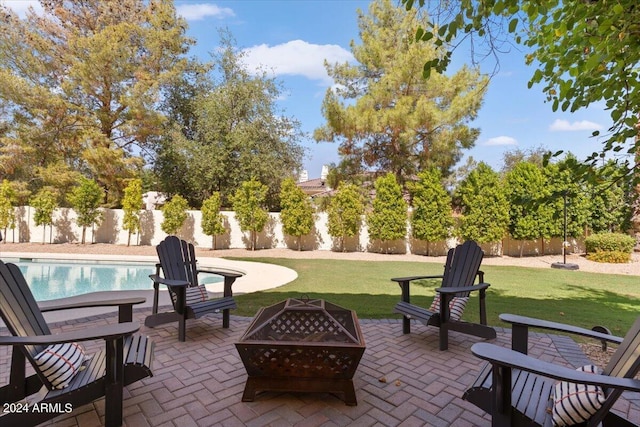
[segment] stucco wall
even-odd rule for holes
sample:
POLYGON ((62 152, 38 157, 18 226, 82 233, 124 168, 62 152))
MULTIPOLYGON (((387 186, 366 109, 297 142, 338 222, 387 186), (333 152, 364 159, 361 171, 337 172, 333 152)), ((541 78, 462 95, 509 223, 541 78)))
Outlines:
MULTIPOLYGON (((53 243, 80 242, 83 230, 75 224, 75 212, 71 209, 57 209, 54 214, 54 225, 52 229, 34 225, 33 217, 34 209, 27 206, 17 208, 18 220, 16 229, 7 231, 5 238, 8 242, 14 242, 53 243)), ((369 242, 367 227, 364 222, 359 236, 347 239, 344 244, 346 251, 361 251, 427 254, 427 243, 409 238, 388 243, 384 247, 378 242, 369 242)), ((501 243, 482 246, 488 255, 499 255, 520 256, 520 244, 524 245, 523 255, 562 254, 562 239, 555 238, 545 242, 535 241, 519 242, 506 237, 501 243)), ((123 211, 118 209, 103 209, 103 222, 93 229, 87 229, 85 241, 99 243, 127 244, 128 232, 122 229, 123 211)), ((141 216, 142 228, 139 234, 131 236, 131 245, 156 245, 167 236, 160 228, 163 217, 161 210, 144 210, 141 216)), ((270 213, 270 218, 264 231, 258 235, 257 248, 286 248, 297 249, 297 238, 283 235, 282 226, 279 220, 279 213, 270 213)), ((335 241, 327 232, 327 213, 318 213, 315 228, 311 234, 302 238, 302 250, 341 250, 339 241, 335 241)), ((233 211, 222 212, 227 233, 216 238, 216 249, 250 247, 248 234, 241 231, 233 211)), ((188 211, 187 220, 178 234, 182 238, 192 242, 197 246, 212 247, 212 238, 203 233, 201 227, 201 211, 188 211)), ((457 243, 454 238, 444 242, 430 242, 428 251, 430 255, 444 255, 449 247, 453 247, 457 243)), ((570 241, 569 252, 583 252, 583 241, 570 241)))

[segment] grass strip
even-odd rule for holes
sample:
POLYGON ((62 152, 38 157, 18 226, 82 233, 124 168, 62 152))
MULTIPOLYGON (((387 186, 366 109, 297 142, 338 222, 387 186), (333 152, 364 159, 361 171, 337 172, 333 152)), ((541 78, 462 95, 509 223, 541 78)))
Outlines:
MULTIPOLYGON (((487 292, 487 306, 488 324, 496 326, 508 326, 498 320, 499 313, 511 313, 571 324, 588 328, 598 325, 606 326, 616 335, 623 335, 640 313, 640 277, 633 276, 593 273, 587 272, 505 266, 482 266, 486 281, 492 285, 487 292)), ((442 273, 442 266, 436 263, 395 261, 362 261, 318 259, 256 258, 229 258, 238 260, 269 263, 291 268, 298 273, 298 278, 292 282, 274 289, 237 296, 238 309, 234 313, 243 316, 253 316, 260 307, 267 306, 290 297, 321 298, 356 311, 359 318, 383 319, 401 317, 393 313, 393 308, 400 298, 400 287, 389 278, 418 275, 434 275, 442 273)), ((440 282, 435 279, 413 282, 411 290, 412 303, 428 307, 440 282)), ((462 320, 478 321, 478 304, 476 294, 470 300, 462 320)))

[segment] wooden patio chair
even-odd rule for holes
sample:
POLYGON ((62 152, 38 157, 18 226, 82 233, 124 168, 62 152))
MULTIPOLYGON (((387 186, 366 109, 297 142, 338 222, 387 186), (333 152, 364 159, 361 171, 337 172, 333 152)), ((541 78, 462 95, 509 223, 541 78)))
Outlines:
POLYGON ((439 350, 448 350, 448 331, 450 330, 472 335, 491 340, 497 336, 495 330, 487 325, 486 314, 486 290, 490 285, 484 282, 484 274, 480 269, 484 251, 473 241, 466 241, 465 243, 449 250, 446 259, 443 275, 393 278, 391 280, 397 282, 402 291, 401 300, 394 308, 394 312, 403 315, 403 334, 410 334, 410 322, 412 318, 428 326, 439 327, 439 350), (410 303, 410 282, 423 279, 437 279, 442 278, 442 286, 436 289, 436 297, 429 309, 410 303), (480 323, 471 323, 460 320, 470 293, 479 290, 480 318, 480 323), (473 285, 477 276, 479 280, 478 284, 473 285))
POLYGON ((145 326, 153 327, 172 322, 178 322, 178 333, 179 341, 184 342, 186 338, 186 320, 199 318, 205 315, 222 311, 223 328, 229 328, 230 310, 236 308, 236 304, 233 298, 232 285, 236 279, 244 275, 244 272, 223 268, 198 268, 193 244, 189 243, 174 236, 169 236, 156 247, 160 262, 156 266, 156 274, 150 276, 154 283, 154 298, 152 314, 146 317, 145 326), (209 273, 224 276, 224 289, 222 298, 209 299, 207 291, 204 285, 199 285, 198 278, 198 273, 209 273), (158 312, 159 284, 166 285, 170 295, 174 310, 166 312, 158 312))
POLYGON ((144 298, 134 298, 62 305, 50 301, 41 309, 32 294, 20 270, 16 265, 0 261, 0 315, 11 336, 0 336, 0 345, 12 346, 9 383, 0 388, 0 406, 11 409, 0 414, 0 425, 13 426, 27 426, 36 425, 105 396, 105 426, 122 426, 123 404, 123 387, 152 375, 153 343, 145 336, 134 334, 140 327, 139 323, 131 321, 133 305, 144 302, 144 298), (97 306, 119 306, 119 323, 75 331, 52 334, 41 312, 97 306), (104 340, 105 348, 86 359, 79 341, 104 340), (34 374, 27 376, 25 365, 27 361, 32 365, 34 374))
POLYGON ((624 390, 640 392, 640 380, 634 379, 640 368, 640 316, 623 339, 607 334, 563 324, 502 313, 500 319, 513 325, 512 350, 487 343, 476 343, 471 348, 472 353, 478 357, 488 361, 476 380, 464 394, 463 398, 492 415, 492 426, 553 426, 554 410, 560 426, 568 422, 583 426, 638 426, 640 419, 629 420, 611 410, 613 406, 624 390), (592 368, 576 370, 536 359, 526 355, 529 327, 539 328, 584 336, 620 344, 602 374, 591 373, 592 368), (597 390, 594 386, 600 386, 602 390, 597 390), (586 389, 584 383, 590 386, 586 389))

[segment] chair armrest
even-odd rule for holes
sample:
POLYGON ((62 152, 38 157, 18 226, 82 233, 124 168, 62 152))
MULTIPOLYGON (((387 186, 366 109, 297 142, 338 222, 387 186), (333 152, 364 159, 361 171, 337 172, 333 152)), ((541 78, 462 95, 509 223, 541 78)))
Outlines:
POLYGON ((483 290, 488 288, 491 285, 487 283, 481 283, 476 285, 463 287, 446 287, 436 288, 435 291, 444 294, 453 294, 463 292, 469 292, 483 290))
POLYGON ((404 282, 408 282, 416 280, 427 279, 442 279, 444 275, 432 275, 428 276, 414 276, 398 278, 391 278, 390 280, 400 283, 404 282))
POLYGON ((128 323, 120 323, 69 332, 65 332, 58 334, 30 336, 26 337, 4 336, 0 336, 0 345, 45 345, 70 342, 94 340, 99 339, 110 340, 130 335, 139 330, 141 325, 137 322, 130 322, 128 323))
POLYGON ((43 312, 58 311, 62 310, 84 308, 103 307, 107 307, 127 305, 135 305, 144 303, 147 299, 143 297, 137 297, 133 298, 113 299, 105 300, 91 301, 72 303, 66 303, 62 304, 57 300, 50 300, 38 302, 38 305, 42 313, 43 312))
POLYGON ((549 378, 577 383, 598 385, 603 387, 620 389, 640 392, 640 380, 593 374, 554 364, 537 359, 509 349, 492 344, 486 343, 477 343, 471 346, 471 351, 475 356, 488 361, 493 365, 530 372, 549 378))
POLYGON ((156 283, 164 284, 168 286, 185 286, 185 287, 190 285, 190 282, 183 280, 166 279, 158 275, 153 274, 148 276, 156 283))
POLYGON ((410 282, 414 280, 442 278, 442 275, 432 275, 428 276, 416 276, 397 278, 393 278, 390 280, 397 282, 401 289, 401 300, 405 302, 410 303, 410 282))
POLYGON ((72 303, 60 304, 58 300, 51 300, 38 303, 41 312, 58 311, 62 310, 86 308, 101 307, 118 307, 118 319, 119 323, 131 322, 133 319, 133 305, 141 304, 145 302, 147 298, 141 297, 133 297, 131 298, 126 298, 103 300, 72 303))
POLYGON ((512 325, 527 328, 532 327, 556 331, 570 333, 596 339, 603 340, 618 344, 622 343, 623 338, 608 334, 602 333, 587 329, 565 324, 543 320, 505 313, 498 316, 503 321, 512 324, 512 325))
POLYGON ((247 273, 237 270, 227 269, 219 267, 206 267, 202 268, 198 268, 196 273, 201 273, 214 274, 226 277, 238 278, 243 276, 247 273))

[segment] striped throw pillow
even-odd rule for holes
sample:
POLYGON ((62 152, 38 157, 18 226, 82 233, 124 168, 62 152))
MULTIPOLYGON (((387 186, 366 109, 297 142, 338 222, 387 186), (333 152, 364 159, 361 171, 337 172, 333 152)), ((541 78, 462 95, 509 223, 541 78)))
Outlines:
POLYGON ((52 385, 56 389, 62 389, 68 387, 75 376, 81 369, 82 364, 86 359, 86 355, 83 347, 77 343, 63 343, 50 345, 35 356, 35 362, 39 369, 52 385))
MULTIPOLYGON (((595 414, 605 401, 605 395, 603 390, 600 386, 584 384, 578 384, 565 381, 556 383, 554 391, 553 421, 556 426, 569 426, 589 420, 593 414, 595 414)), ((585 365, 576 370, 596 374, 600 374, 599 368, 593 365, 585 365)))
MULTIPOLYGON (((464 312, 464 310, 468 301, 469 297, 453 297, 449 303, 450 319, 453 320, 460 320, 464 312)), ((430 311, 435 312, 439 312, 440 308, 440 300, 441 296, 440 293, 436 293, 436 295, 429 309, 430 311)))
MULTIPOLYGON (((208 294, 205 285, 200 285, 198 286, 191 286, 186 288, 186 305, 189 306, 193 304, 206 301, 208 298, 208 294)), ((176 301, 176 297, 175 293, 170 293, 174 303, 174 305, 176 301)))

